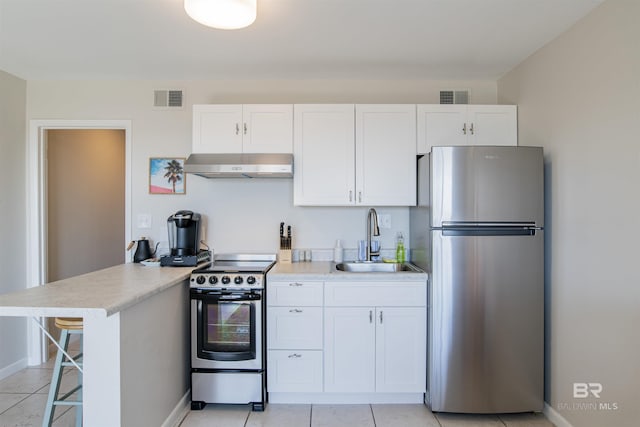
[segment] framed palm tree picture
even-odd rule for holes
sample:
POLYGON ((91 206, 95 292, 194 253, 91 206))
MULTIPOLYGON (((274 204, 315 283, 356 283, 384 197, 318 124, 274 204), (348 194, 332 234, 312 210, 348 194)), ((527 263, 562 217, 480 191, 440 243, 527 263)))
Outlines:
POLYGON ((185 158, 150 158, 149 169, 149 194, 186 194, 186 176, 184 172, 184 166, 185 158))

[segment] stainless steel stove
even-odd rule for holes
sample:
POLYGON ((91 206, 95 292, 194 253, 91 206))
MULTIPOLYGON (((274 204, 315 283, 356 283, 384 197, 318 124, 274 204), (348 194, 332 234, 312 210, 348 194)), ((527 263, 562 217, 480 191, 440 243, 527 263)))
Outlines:
POLYGON ((201 409, 208 403, 252 404, 254 410, 263 410, 266 398, 265 360, 266 356, 265 344, 266 338, 264 327, 265 317, 264 291, 266 284, 266 273, 275 264, 276 256, 272 254, 216 254, 212 264, 192 271, 190 282, 191 316, 191 347, 192 409, 201 409))

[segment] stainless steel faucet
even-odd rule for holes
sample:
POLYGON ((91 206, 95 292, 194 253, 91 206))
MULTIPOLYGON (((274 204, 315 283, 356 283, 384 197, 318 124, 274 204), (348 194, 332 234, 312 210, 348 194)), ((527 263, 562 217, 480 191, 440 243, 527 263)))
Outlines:
POLYGON ((366 225, 367 231, 366 254, 366 261, 372 261, 371 257, 379 255, 379 251, 371 251, 371 236, 378 236, 380 235, 376 210, 374 208, 370 208, 367 215, 367 220, 366 225), (373 230, 371 229, 373 224, 373 230))

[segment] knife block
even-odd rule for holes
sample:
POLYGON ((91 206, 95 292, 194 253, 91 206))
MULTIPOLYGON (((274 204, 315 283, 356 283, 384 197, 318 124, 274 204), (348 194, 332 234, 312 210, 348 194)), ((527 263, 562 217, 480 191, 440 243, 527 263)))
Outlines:
POLYGON ((279 250, 278 261, 281 263, 291 263, 292 261, 292 250, 290 249, 281 249, 279 250))

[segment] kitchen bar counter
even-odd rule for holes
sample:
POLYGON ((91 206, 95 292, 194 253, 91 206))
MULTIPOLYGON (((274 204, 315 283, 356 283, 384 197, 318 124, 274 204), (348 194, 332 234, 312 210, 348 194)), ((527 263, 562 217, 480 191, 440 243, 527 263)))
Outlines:
POLYGON ((420 272, 408 272, 404 271, 391 273, 381 272, 373 272, 365 273, 340 271, 336 269, 336 262, 319 261, 319 262, 278 263, 268 272, 267 276, 269 280, 353 280, 381 281, 396 280, 402 281, 409 280, 426 280, 428 273, 420 272))
POLYGON ((51 317, 83 317, 83 425, 101 427, 155 425, 160 426, 177 425, 189 406, 189 298, 188 279, 193 267, 149 267, 138 264, 124 264, 13 293, 0 295, 0 316, 51 317))
POLYGON ((4 316, 85 317, 89 315, 99 315, 108 316, 121 311, 171 287, 187 279, 194 267, 163 268, 159 267, 147 267, 140 264, 129 263, 116 266, 36 287, 8 294, 0 295, 0 315, 4 316))

